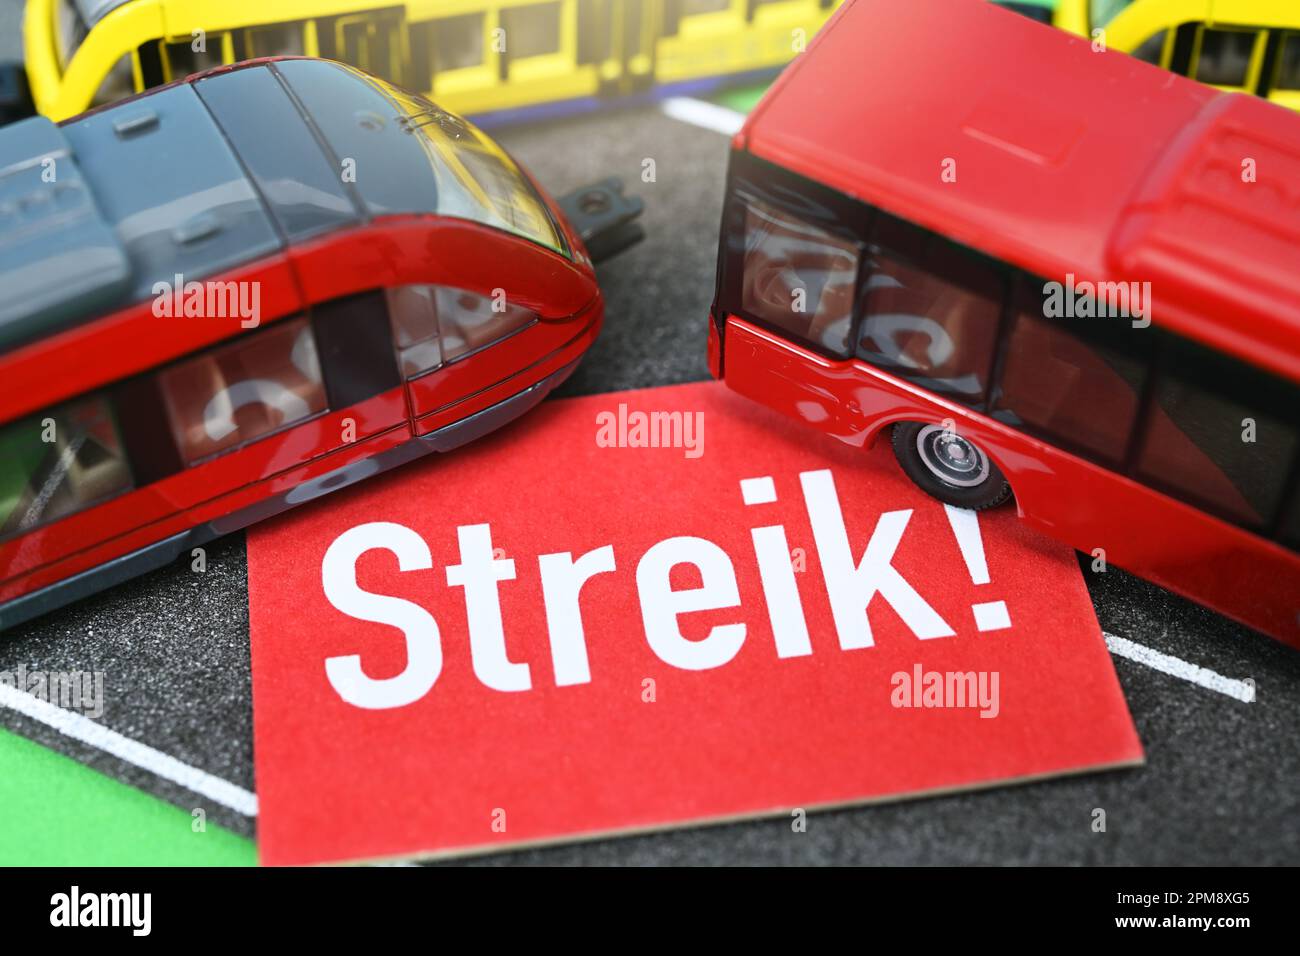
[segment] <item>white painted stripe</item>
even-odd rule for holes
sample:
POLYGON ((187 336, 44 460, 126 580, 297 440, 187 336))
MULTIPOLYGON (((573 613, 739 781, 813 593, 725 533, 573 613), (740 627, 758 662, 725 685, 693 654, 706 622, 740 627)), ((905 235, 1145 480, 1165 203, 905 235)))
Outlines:
POLYGON ((661 105, 662 111, 671 118, 729 136, 733 135, 740 130, 745 121, 745 116, 741 113, 725 107, 704 101, 686 97, 672 97, 664 100, 661 105))
POLYGON ((6 707, 48 726, 67 736, 124 760, 246 816, 253 817, 258 813, 257 798, 255 794, 118 733, 82 715, 66 710, 6 684, 0 684, 0 706, 6 707))
POLYGON ((1103 632, 1108 647, 1113 654, 1144 665, 1166 674, 1247 703, 1255 702, 1255 687, 1253 682, 1225 677, 1212 670, 1198 666, 1113 634, 1103 632))

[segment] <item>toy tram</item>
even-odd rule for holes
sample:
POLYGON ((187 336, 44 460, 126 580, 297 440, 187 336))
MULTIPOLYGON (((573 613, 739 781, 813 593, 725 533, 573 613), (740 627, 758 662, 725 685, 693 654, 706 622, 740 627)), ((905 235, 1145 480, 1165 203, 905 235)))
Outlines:
POLYGON ((1300 110, 1300 4, 1290 0, 1140 0, 1059 0, 1053 21, 1057 26, 1080 35, 1104 39, 1108 48, 1123 51, 1149 62, 1221 89, 1255 94, 1292 110, 1300 110))
POLYGON ((277 59, 222 67, 59 125, 39 116, 0 130, 0 461, 0 629, 163 564, 212 538, 424 454, 455 448, 523 414, 568 376, 599 333, 604 306, 586 246, 611 253, 634 239, 638 205, 607 182, 556 203, 497 145, 461 118, 351 67, 314 59, 277 59))
POLYGON ((373 0, 222 0, 29 0, 24 23, 25 61, 35 108, 56 121, 207 68, 258 56, 307 55, 339 60, 426 95, 447 108, 485 120, 510 118, 522 109, 591 107, 611 96, 660 89, 695 89, 729 78, 776 74, 813 36, 840 0, 409 0, 395 3, 373 0))

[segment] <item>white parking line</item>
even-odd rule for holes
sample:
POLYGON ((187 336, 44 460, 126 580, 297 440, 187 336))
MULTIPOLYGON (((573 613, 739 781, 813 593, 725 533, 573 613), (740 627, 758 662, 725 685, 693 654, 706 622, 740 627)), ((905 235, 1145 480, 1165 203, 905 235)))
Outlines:
POLYGON ((661 105, 662 112, 671 118, 732 137, 740 129, 746 118, 744 114, 728 108, 704 101, 686 97, 672 97, 664 100, 661 105))
POLYGON ((1212 670, 1198 666, 1113 634, 1103 632, 1107 646, 1113 654, 1144 665, 1166 674, 1247 703, 1255 702, 1255 687, 1253 682, 1225 677, 1212 670))
MULTIPOLYGON (((114 731, 82 715, 66 710, 5 684, 0 684, 0 704, 62 733, 166 779, 245 816, 256 817, 258 813, 257 796, 251 792, 114 731)), ((1109 650, 1116 655, 1243 702, 1255 701, 1255 686, 1252 682, 1224 677, 1218 673, 1107 632, 1102 632, 1109 650)))
POLYGON ((82 715, 59 707, 6 684, 0 684, 0 704, 56 730, 65 735, 108 753, 203 796, 242 815, 255 817, 259 811, 255 794, 118 733, 82 715))

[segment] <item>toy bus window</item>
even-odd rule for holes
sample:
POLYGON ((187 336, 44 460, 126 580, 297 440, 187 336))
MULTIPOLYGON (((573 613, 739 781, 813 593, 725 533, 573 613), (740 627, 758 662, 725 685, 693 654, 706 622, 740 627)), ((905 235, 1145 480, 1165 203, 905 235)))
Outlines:
POLYGON ((799 339, 844 358, 849 357, 855 286, 859 262, 859 247, 854 241, 837 236, 757 200, 750 200, 745 207, 742 307, 745 312, 777 326, 799 339))
POLYGON ((249 29, 246 34, 246 59, 275 56, 300 56, 306 54, 305 33, 305 24, 298 22, 249 29))
POLYGON ((387 290, 387 302, 393 338, 402 377, 409 379, 439 367, 443 362, 439 337, 437 308, 434 287, 425 285, 393 288, 387 290))
POLYGON ((929 390, 954 396, 969 404, 980 402, 986 394, 996 344, 1003 297, 1003 277, 990 265, 979 261, 946 242, 934 240, 921 266, 906 264, 872 246, 864 272, 862 317, 856 354, 873 365, 917 382, 929 390))
POLYGON ((1149 329, 1133 329, 1130 319, 1115 317, 1079 317, 1082 308, 1071 308, 1064 317, 1062 298, 1075 290, 1030 278, 1018 283, 1011 329, 1004 344, 1004 364, 992 404, 995 419, 1039 434, 1068 449, 1077 448, 1112 465, 1122 462, 1135 422, 1148 367, 1149 329))
POLYGON ((1283 518, 1280 534, 1280 538, 1290 549, 1300 551, 1300 483, 1294 483, 1289 503, 1283 518))
POLYGON ((537 319, 536 314, 508 302, 502 291, 490 298, 464 290, 439 286, 434 290, 443 359, 450 362, 499 341, 509 335, 533 324, 537 319))
POLYGON ((1259 528, 1275 515, 1297 445, 1297 428, 1277 415, 1300 407, 1300 397, 1263 374, 1197 347, 1176 342, 1163 366, 1169 370, 1157 378, 1136 469, 1143 478, 1250 527, 1259 528))
POLYGON ((100 84, 95 93, 91 103, 92 108, 113 103, 130 96, 136 92, 131 54, 128 54, 119 59, 100 84))
POLYGON ((561 5, 558 1, 517 7, 502 11, 502 24, 505 31, 507 56, 512 60, 557 53, 560 49, 561 5))
POLYGON ((1285 34, 1282 43, 1279 66, 1275 86, 1280 89, 1289 90, 1300 90, 1300 33, 1292 33, 1285 34))
POLYGON ((109 402, 102 396, 89 396, 0 428, 0 539, 24 533, 130 490, 133 481, 109 402))
POLYGON ((1252 59, 1256 44, 1257 32, 1211 29, 1202 29, 1194 79, 1212 85, 1242 88, 1247 85, 1252 59))
POLYGON ((315 342, 306 318, 282 321, 268 329, 173 366, 161 373, 162 392, 172 430, 183 460, 189 465, 271 434, 324 411, 328 404, 315 342))

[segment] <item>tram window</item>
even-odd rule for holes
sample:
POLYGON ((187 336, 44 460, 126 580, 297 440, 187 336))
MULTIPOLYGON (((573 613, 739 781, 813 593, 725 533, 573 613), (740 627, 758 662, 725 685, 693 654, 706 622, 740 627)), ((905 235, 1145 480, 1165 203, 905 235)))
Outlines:
POLYGON ((160 373, 164 401, 179 452, 189 466, 292 425, 327 409, 326 393, 312 330, 305 317, 280 321, 271 327, 172 366, 160 373))
POLYGON ((374 290, 331 300, 312 307, 312 325, 330 409, 337 410, 347 408, 398 386, 400 381, 391 333, 384 318, 385 292, 374 290))
POLYGON ((1104 27, 1134 1, 1132 0, 1090 0, 1089 7, 1089 14, 1090 22, 1093 27, 1104 27))
POLYGON ((502 11, 502 23, 505 31, 507 56, 512 60, 560 52, 561 4, 557 1, 510 8, 502 11))
POLYGON ((538 318, 534 312, 512 305, 503 299, 485 297, 464 289, 421 285, 395 288, 388 291, 388 305, 394 343, 403 377, 413 378, 495 342, 533 323, 538 318))
POLYGON ((1121 463, 1136 419, 1151 352, 1150 329, 1133 329, 1129 319, 1116 317, 1048 318, 1046 283, 1029 276, 1017 283, 1011 328, 1006 342, 1004 364, 992 404, 993 418, 1035 432, 1067 449, 1075 448, 1111 464, 1121 463))
POLYGON ((294 60, 277 62, 276 67, 312 117, 335 153, 355 161, 356 187, 373 217, 396 212, 439 212, 439 196, 432 152, 422 138, 408 134, 401 123, 384 119, 393 116, 394 101, 369 81, 359 81, 359 75, 346 67, 318 60, 294 60))
POLYGON ((1002 276, 992 267, 945 241, 934 239, 920 266, 907 264, 872 245, 864 273, 862 316, 856 356, 882 369, 914 381, 937 393, 952 395, 969 404, 978 403, 985 394, 997 339, 1003 294, 1002 276))
POLYGON ((91 105, 93 107, 109 104, 130 96, 136 91, 135 87, 131 54, 122 56, 105 77, 94 94, 91 105))
POLYGON ((364 14, 346 15, 321 25, 320 29, 330 29, 336 35, 332 53, 339 59, 392 82, 400 84, 405 83, 401 34, 405 27, 404 15, 399 11, 373 11, 364 14))
POLYGON ((130 490, 133 481, 110 403, 104 395, 90 395, 0 427, 0 540, 24 533, 130 490))
POLYGON ((1133 50, 1132 56, 1145 62, 1158 66, 1162 66, 1164 49, 1169 30, 1162 30, 1145 41, 1133 50))
POLYGON ((681 16, 690 16, 727 10, 733 5, 734 0, 681 0, 681 16))
POLYGON ((433 33, 433 71, 438 72, 480 66, 484 61, 484 18, 481 12, 438 19, 422 26, 433 33))
POLYGON ((1228 358, 1182 342, 1172 344, 1155 387, 1137 467, 1140 477, 1255 529, 1273 519, 1297 448, 1297 426, 1280 416, 1300 406, 1300 394, 1228 358))
POLYGON ((1300 90, 1300 32, 1290 32, 1285 35, 1282 42, 1278 73, 1275 85, 1278 89, 1291 90, 1300 90))
POLYGON ((757 318, 775 324, 801 342, 807 342, 845 359, 850 355, 854 292, 860 256, 858 244, 757 200, 750 200, 745 206, 742 309, 757 318))
POLYGON ((434 286, 414 285, 387 289, 387 302, 393 338, 402 375, 409 379, 436 368, 443 364, 438 330, 437 309, 434 286))
POLYGON ((1204 83, 1221 86, 1244 87, 1247 82, 1257 36, 1257 32, 1212 29, 1206 28, 1202 33, 1195 78, 1204 83))
POLYGON ((172 43, 164 43, 162 49, 173 80, 179 80, 191 75, 223 64, 223 48, 224 34, 215 33, 199 38, 172 43))
POLYGON ((306 50, 304 38, 305 26, 302 22, 297 22, 248 29, 246 36, 247 58, 274 56, 305 56, 306 50))
POLYGON ((495 342, 533 323, 538 318, 534 313, 500 299, 487 298, 465 290, 438 286, 435 291, 437 312, 443 359, 448 362, 495 342))
POLYGON ((581 27, 578 38, 578 62, 582 64, 600 63, 615 55, 614 50, 615 37, 614 18, 615 14, 605 0, 579 0, 578 21, 581 27))
POLYGON ((300 240, 359 220, 359 216, 337 170, 328 161, 297 107, 293 104, 277 77, 269 70, 249 68, 195 84, 195 89, 253 177, 279 226, 290 240, 300 240), (258 103, 257 110, 248 109, 248 103, 258 103))
POLYGON ((160 379, 156 372, 151 371, 124 379, 109 390, 118 421, 122 423, 121 435, 136 487, 144 487, 182 471, 184 466, 173 438, 162 395, 160 379))

